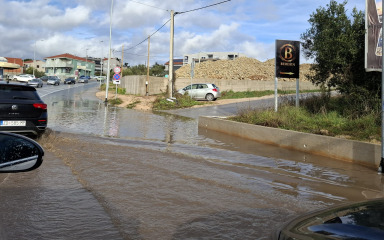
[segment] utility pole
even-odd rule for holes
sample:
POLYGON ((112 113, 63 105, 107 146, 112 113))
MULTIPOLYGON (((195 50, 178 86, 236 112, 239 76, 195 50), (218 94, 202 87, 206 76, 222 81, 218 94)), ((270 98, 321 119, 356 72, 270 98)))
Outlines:
POLYGON ((87 77, 87 68, 88 64, 87 53, 88 47, 86 50, 86 56, 85 69, 85 77, 87 77))
POLYGON ((102 79, 103 65, 103 58, 104 60, 103 53, 103 41, 100 41, 100 42, 102 46, 101 48, 102 48, 100 60, 100 65, 101 67, 99 75, 100 75, 100 80, 99 84, 100 82, 100 88, 101 86, 102 79))
POLYGON ((124 63, 123 58, 124 60, 124 43, 122 46, 122 55, 121 70, 121 80, 123 76, 123 71, 124 63))
POLYGON ((111 0, 110 20, 110 28, 109 45, 109 52, 107 68, 106 91, 105 102, 106 106, 108 102, 108 92, 109 88, 110 70, 110 65, 111 51, 111 47, 112 29, 112 22, 113 4, 113 0, 111 0))
POLYGON ((148 53, 147 68, 147 74, 146 89, 146 96, 148 96, 148 92, 149 76, 149 65, 150 49, 150 35, 148 38, 148 53))
MULTIPOLYGON (((33 77, 35 74, 35 65, 36 67, 35 58, 36 44, 36 40, 35 42, 34 49, 34 53, 33 68, 33 77)), ((23 66, 24 68, 24 63, 23 66)))
POLYGON ((169 76, 168 83, 169 97, 172 98, 173 94, 173 64, 174 46, 174 10, 171 10, 171 20, 170 25, 171 23, 170 30, 170 51, 169 70, 169 76))

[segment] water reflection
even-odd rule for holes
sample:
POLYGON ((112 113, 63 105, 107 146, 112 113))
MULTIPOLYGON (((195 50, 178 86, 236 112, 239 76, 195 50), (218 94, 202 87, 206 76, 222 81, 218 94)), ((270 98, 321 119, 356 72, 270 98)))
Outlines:
POLYGON ((168 143, 173 143, 177 142, 197 144, 200 139, 197 134, 197 121, 192 119, 179 117, 174 115, 161 113, 157 114, 150 112, 144 112, 110 106, 106 106, 101 100, 95 99, 89 99, 75 96, 75 99, 51 99, 48 110, 49 118, 49 127, 55 130, 76 133, 81 133, 129 139, 147 140, 160 141, 168 143))

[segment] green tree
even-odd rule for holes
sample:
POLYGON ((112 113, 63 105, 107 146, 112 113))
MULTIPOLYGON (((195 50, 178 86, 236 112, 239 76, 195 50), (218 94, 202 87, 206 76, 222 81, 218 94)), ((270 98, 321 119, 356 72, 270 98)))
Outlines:
POLYGON ((314 84, 331 87, 336 87, 337 90, 348 95, 357 93, 362 94, 370 94, 380 95, 380 74, 375 72, 366 72, 364 66, 365 23, 364 18, 364 13, 354 8, 350 18, 347 16, 345 6, 348 1, 338 4, 335 0, 331 0, 329 4, 325 7, 319 7, 310 17, 309 22, 311 26, 306 32, 301 35, 303 51, 306 57, 314 60, 314 64, 311 69, 316 73, 309 77, 314 84))
MULTIPOLYGON (((45 75, 45 73, 41 71, 39 71, 35 69, 34 74, 36 78, 39 78, 45 75)), ((25 72, 27 74, 33 74, 33 67, 29 67, 25 72)))
POLYGON ((163 65, 161 65, 156 62, 150 69, 150 75, 153 76, 161 77, 165 76, 166 72, 165 71, 165 66, 163 65))

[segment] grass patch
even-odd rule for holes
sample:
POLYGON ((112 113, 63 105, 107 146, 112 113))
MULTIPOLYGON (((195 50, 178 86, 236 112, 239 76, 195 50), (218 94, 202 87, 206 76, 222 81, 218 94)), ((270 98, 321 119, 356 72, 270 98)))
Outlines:
POLYGON ((347 97, 329 98, 322 96, 307 99, 301 103, 301 107, 297 108, 289 104, 280 107, 276 113, 273 109, 259 110, 261 109, 244 109, 239 111, 238 115, 230 118, 230 120, 252 124, 303 132, 337 137, 337 136, 354 140, 372 142, 381 142, 381 116, 380 111, 373 102, 380 101, 376 99, 369 103, 370 109, 365 105, 360 105, 347 97), (356 112, 361 112, 357 116, 356 112))
POLYGON ((208 102, 205 102, 197 101, 193 99, 187 94, 184 95, 176 94, 176 100, 171 101, 167 100, 167 98, 163 96, 159 96, 155 101, 153 105, 153 109, 156 110, 168 110, 186 108, 191 107, 197 105, 201 105, 208 104, 208 102))
MULTIPOLYGON (((126 89, 124 88, 119 88, 118 86, 117 91, 117 93, 120 94, 125 95, 126 93, 126 89)), ((112 91, 116 92, 116 84, 110 84, 108 90, 108 91, 112 91)), ((106 84, 102 84, 100 87, 100 91, 105 91, 106 89, 106 84)))
POLYGON ((113 105, 113 106, 122 104, 124 102, 119 98, 112 98, 114 99, 109 99, 108 102, 109 104, 113 105))
MULTIPOLYGON (((221 92, 221 99, 232 99, 247 98, 260 97, 272 95, 274 94, 274 91, 272 90, 258 91, 249 91, 239 92, 235 92, 232 90, 228 90, 230 91, 225 91, 221 92)), ((295 94, 296 92, 296 90, 278 90, 278 94, 280 95, 295 94)), ((319 92, 319 90, 307 90, 303 91, 300 91, 300 93, 311 92, 319 92)))
POLYGON ((131 109, 132 109, 138 104, 142 102, 140 101, 136 101, 132 103, 131 103, 126 106, 126 108, 131 109))

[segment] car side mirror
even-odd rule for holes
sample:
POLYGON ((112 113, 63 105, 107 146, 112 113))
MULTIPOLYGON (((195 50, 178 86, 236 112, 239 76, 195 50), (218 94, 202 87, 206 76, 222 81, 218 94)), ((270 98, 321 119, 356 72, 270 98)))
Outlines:
POLYGON ((5 173, 24 172, 33 170, 39 167, 42 163, 44 154, 44 150, 38 143, 33 140, 23 136, 11 133, 0 132, 0 173, 5 173))

